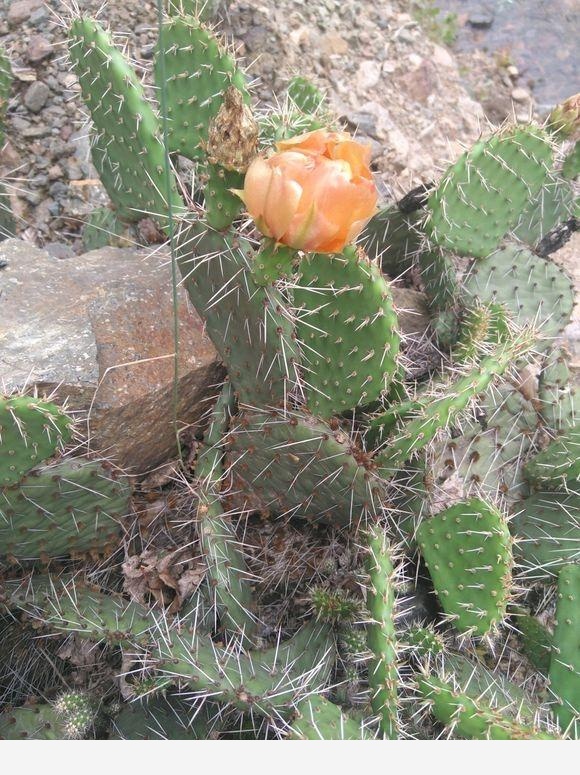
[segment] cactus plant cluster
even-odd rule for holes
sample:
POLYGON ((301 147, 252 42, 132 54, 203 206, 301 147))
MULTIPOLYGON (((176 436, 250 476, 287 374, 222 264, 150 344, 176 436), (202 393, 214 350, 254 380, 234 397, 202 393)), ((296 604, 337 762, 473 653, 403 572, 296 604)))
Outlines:
MULTIPOLYGON (((292 80, 285 115, 254 116, 246 77, 222 42, 196 15, 184 6, 172 2, 161 30, 153 73, 161 116, 107 32, 93 19, 77 16, 70 23, 69 51, 92 122, 92 158, 120 222, 153 217, 165 232, 188 294, 228 371, 195 461, 191 520, 205 571, 204 581, 178 612, 129 600, 108 577, 95 586, 76 572, 14 575, 0 584, 1 605, 47 633, 97 644, 104 655, 121 648, 126 666, 124 700, 108 710, 107 736, 125 739, 241 736, 301 739, 385 739, 441 735, 488 740, 575 737, 578 714, 578 432, 564 354, 551 343, 570 319, 573 303, 571 281, 558 265, 534 251, 554 226, 570 221, 574 190, 560 166, 556 136, 537 125, 506 127, 477 142, 434 184, 375 214, 356 243, 332 254, 303 251, 260 235, 243 217, 244 173, 257 153, 269 154, 277 141, 291 142, 332 122, 322 93, 302 78, 292 80), (243 527, 256 511, 264 519, 301 524, 313 531, 338 531, 357 559, 356 581, 334 591, 320 568, 320 584, 306 591, 311 613, 282 615, 276 628, 268 624, 269 590, 252 574, 243 527), (557 625, 548 646, 551 690, 531 696, 494 665, 486 648, 505 634, 519 597, 530 593, 532 584, 552 585, 558 579, 557 625), (390 279, 415 266, 429 298, 433 334, 443 351, 440 373, 417 382, 406 368, 390 279), (437 628, 409 626, 406 593, 428 588, 430 616, 437 628), (531 403, 518 387, 517 374, 530 362, 540 365, 539 399, 531 403), (179 155, 195 163, 195 192, 191 199, 176 175, 179 155)), ((26 560, 45 554, 70 555, 86 548, 76 509, 96 520, 113 516, 93 502, 104 496, 118 510, 118 494, 102 471, 92 480, 94 464, 53 460, 69 428, 59 410, 33 400, 6 398, 0 405, 0 437, 9 454, 3 468, 0 534, 10 557, 26 560), (48 514, 58 539, 42 532, 48 514)), ((39 736, 39 714, 54 718, 56 705, 2 715, 0 736, 13 717, 19 735, 39 736)))

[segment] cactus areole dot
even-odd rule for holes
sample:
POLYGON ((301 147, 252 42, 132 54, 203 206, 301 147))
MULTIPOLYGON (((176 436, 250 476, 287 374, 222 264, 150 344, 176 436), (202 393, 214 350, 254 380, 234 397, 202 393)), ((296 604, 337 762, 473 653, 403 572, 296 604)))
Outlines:
POLYGON ((278 152, 267 158, 259 156, 252 163, 247 172, 243 191, 239 193, 256 225, 264 235, 292 248, 319 253, 337 253, 357 237, 376 210, 377 192, 369 166, 371 149, 357 142, 347 133, 320 129, 277 143, 278 152))

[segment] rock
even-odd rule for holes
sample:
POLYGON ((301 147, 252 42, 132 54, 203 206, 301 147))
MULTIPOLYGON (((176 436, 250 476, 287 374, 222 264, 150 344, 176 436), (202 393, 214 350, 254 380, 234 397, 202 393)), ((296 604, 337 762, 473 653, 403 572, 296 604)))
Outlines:
POLYGON ((48 40, 41 35, 34 35, 30 38, 26 53, 26 56, 29 62, 35 64, 45 59, 51 55, 52 51, 52 47, 48 40))
MULTIPOLYGON (((58 259, 22 241, 11 239, 0 244, 0 260, 8 263, 0 273, 0 343, 2 380, 6 390, 37 387, 41 393, 57 389, 58 401, 68 400, 69 406, 85 418, 90 447, 106 454, 131 473, 143 473, 170 460, 177 453, 173 421, 173 332, 170 269, 167 256, 125 249, 105 248, 71 259, 58 259)), ((204 333, 202 321, 190 307, 184 290, 179 288, 179 371, 177 416, 179 428, 198 425, 207 408, 206 400, 225 374, 214 349, 204 333)))
POLYGON ((381 78, 381 63, 375 60, 363 60, 358 67, 357 76, 357 85, 360 90, 367 91, 374 88, 379 82, 381 78))
POLYGON ((29 86, 24 95, 23 101, 28 110, 33 113, 38 113, 45 105, 50 95, 50 90, 47 85, 40 81, 35 81, 29 86))
POLYGON ((494 18, 494 11, 489 7, 484 5, 478 7, 471 11, 468 17, 468 22, 470 26, 480 29, 488 29, 493 24, 494 18))
POLYGON ((522 103, 526 103, 530 102, 532 98, 530 93, 526 89, 522 87, 515 87, 511 92, 511 98, 516 102, 522 103))
POLYGON ((8 25, 13 28, 17 28, 21 24, 29 20, 33 12, 43 6, 43 0, 18 0, 15 2, 11 2, 7 16, 8 25))

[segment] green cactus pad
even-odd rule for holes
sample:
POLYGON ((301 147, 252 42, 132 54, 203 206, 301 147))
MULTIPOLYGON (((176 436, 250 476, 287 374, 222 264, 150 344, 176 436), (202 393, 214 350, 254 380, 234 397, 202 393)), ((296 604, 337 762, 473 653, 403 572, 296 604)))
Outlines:
POLYGON ((322 110, 325 106, 325 96, 311 81, 304 77, 300 76, 295 76, 289 83, 287 89, 288 96, 294 105, 305 114, 314 114, 322 110))
POLYGON ((144 606, 128 601, 119 594, 107 594, 72 577, 66 576, 59 578, 42 575, 31 580, 11 581, 0 584, 0 601, 6 608, 20 610, 33 621, 59 634, 74 634, 78 637, 98 643, 121 644, 128 646, 132 644, 148 645, 152 640, 152 630, 156 632, 156 618, 144 606))
POLYGON ((8 101, 12 85, 12 72, 10 62, 3 48, 0 46, 0 147, 3 143, 4 133, 4 121, 8 105, 8 101))
POLYGON ((227 170, 218 164, 207 164, 204 179, 204 198, 207 222, 210 227, 219 231, 229 228, 242 209, 243 203, 239 196, 233 193, 231 189, 243 189, 244 175, 238 172, 227 170))
POLYGON ((464 282, 465 294, 483 304, 500 303, 512 314, 514 322, 521 326, 529 324, 536 328, 541 338, 536 344, 536 348, 546 347, 550 340, 558 335, 569 322, 574 302, 573 284, 563 270, 553 263, 537 256, 524 248, 513 245, 508 245, 481 260, 474 262, 464 282))
POLYGON ((271 150, 276 143, 309 132, 328 127, 328 122, 323 117, 304 114, 300 111, 290 109, 279 113, 269 112, 259 120, 260 132, 260 145, 265 150, 271 150))
POLYGON ((211 230, 204 222, 195 220, 184 224, 177 237, 176 246, 179 267, 192 303, 206 324, 206 331, 226 365, 232 383, 241 403, 253 406, 285 405, 296 376, 294 371, 297 354, 291 322, 285 312, 283 298, 275 289, 258 287, 253 281, 250 270, 252 256, 249 244, 231 232, 224 234, 211 230))
POLYGON ((563 163, 562 170, 562 175, 569 180, 575 180, 580 174, 580 140, 577 140, 572 149, 566 157, 563 163))
POLYGON ((341 255, 306 254, 301 263, 294 293, 294 302, 297 309, 297 335, 301 343, 304 382, 307 386, 307 405, 314 414, 326 418, 374 401, 387 387, 395 372, 399 343, 396 314, 393 308, 390 290, 378 267, 352 247, 347 247, 341 255))
POLYGON ((417 212, 406 214, 402 213, 397 206, 390 206, 379 211, 369 222, 359 237, 357 241, 371 259, 377 262, 385 273, 394 278, 399 277, 410 269, 421 244, 423 235, 418 226, 421 215, 417 212))
POLYGON ((237 425, 230 431, 227 447, 228 453, 227 466, 232 472, 235 490, 239 491, 249 506, 287 517, 296 516, 341 526, 356 525, 376 516, 384 496, 383 485, 359 459, 364 456, 341 430, 332 430, 330 426, 307 415, 298 413, 276 414, 256 413, 241 416, 237 425))
POLYGON ((457 304, 457 300, 459 293, 459 286, 456 278, 457 272, 451 256, 442 249, 435 248, 421 251, 418 257, 418 264, 420 268, 421 278, 429 303, 430 308, 434 311, 442 311, 447 310, 452 311, 457 304))
POLYGON ((456 691, 452 685, 433 675, 423 675, 417 679, 419 693, 426 702, 433 716, 459 738, 489 740, 517 740, 540 739, 552 740, 559 739, 557 735, 542 731, 530 725, 519 723, 505 716, 501 712, 494 710, 483 700, 475 700, 463 693, 456 691))
POLYGON ((375 456, 374 461, 379 470, 386 476, 392 476, 408 460, 434 439, 439 430, 449 427, 459 414, 467 408, 474 397, 487 389, 495 377, 502 374, 514 360, 530 347, 530 337, 525 333, 510 342, 503 342, 489 348, 492 354, 482 359, 475 369, 453 382, 441 383, 436 390, 442 397, 434 397, 429 400, 422 397, 420 402, 421 406, 416 415, 405 421, 400 429, 384 442, 384 448, 375 456))
POLYGON ((552 580, 564 565, 580 561, 580 495, 554 492, 535 494, 515 505, 514 514, 510 522, 510 529, 516 541, 514 549, 514 553, 526 576, 532 580, 552 580))
POLYGON ((205 447, 198 457, 195 471, 199 486, 199 504, 197 514, 197 528, 201 551, 206 563, 208 584, 212 600, 216 606, 222 627, 237 634, 244 646, 250 646, 256 631, 255 606, 249 584, 249 576, 243 552, 230 519, 224 514, 219 498, 219 490, 223 472, 223 438, 228 426, 234 403, 233 392, 230 385, 226 382, 213 410, 209 428, 204 438, 205 447))
POLYGON ((169 695, 165 697, 156 697, 150 700, 137 701, 123 706, 120 712, 114 719, 109 739, 120 740, 198 740, 209 739, 211 731, 210 713, 206 702, 201 709, 197 709, 175 695, 169 695))
POLYGON ((367 626, 367 645, 371 655, 368 666, 368 681, 370 689, 370 701, 373 712, 378 718, 382 736, 386 739, 396 739, 398 735, 398 709, 397 704, 398 682, 397 655, 394 610, 395 603, 394 572, 388 540, 382 528, 378 526, 371 529, 367 535, 367 546, 368 552, 366 568, 370 580, 367 595, 367 606, 371 619, 367 626))
POLYGON ((553 638, 548 629, 539 621, 537 617, 533 616, 524 610, 518 610, 514 618, 514 624, 518 632, 522 652, 528 659, 533 666, 542 673, 547 674, 549 670, 551 658, 551 651, 553 638))
POLYGON ((61 740, 66 739, 63 721, 52 706, 47 704, 29 705, 7 710, 0 714, 0 740, 61 740))
POLYGON ((252 276, 257 285, 262 286, 268 286, 282 279, 288 279, 291 275, 293 271, 293 264, 296 258, 296 251, 281 244, 276 244, 274 240, 265 237, 262 243, 260 250, 256 253, 252 265, 252 276))
POLYGON ((558 586, 558 600, 556 614, 556 624, 553 640, 552 656, 549 673, 551 690, 558 699, 555 710, 560 726, 577 740, 580 736, 580 564, 574 564, 565 566, 559 573, 558 586))
POLYGON ((105 553, 117 545, 123 518, 130 514, 130 487, 116 478, 100 463, 69 459, 51 466, 41 468, 22 479, 19 485, 0 489, 0 554, 16 560, 50 559, 84 553, 105 553))
POLYGON ((127 225, 122 222, 111 209, 104 207, 95 210, 91 213, 82 231, 82 238, 83 250, 87 252, 109 246, 118 247, 128 247, 135 241, 131 239, 127 225))
POLYGON ((70 440, 72 420, 56 405, 44 400, 25 396, 0 397, 0 488, 16 484, 33 468, 54 455, 70 440))
POLYGON ((552 145, 548 135, 538 128, 530 126, 510 128, 478 142, 447 171, 439 185, 428 201, 429 214, 425 226, 430 239, 439 246, 462 255, 483 258, 496 248, 506 233, 516 225, 526 206, 548 179, 552 165, 552 145))
POLYGON ((94 127, 92 158, 101 180, 121 218, 131 221, 152 217, 163 226, 170 206, 174 213, 182 211, 183 203, 177 191, 175 180, 170 172, 170 192, 167 200, 166 154, 161 137, 159 121, 145 97, 143 88, 132 68, 104 30, 92 19, 76 18, 69 29, 69 50, 74 70, 79 78, 83 99, 90 112, 94 127))
POLYGON ((155 64, 155 77, 158 88, 163 89, 167 107, 168 127, 168 149, 194 160, 204 161, 210 124, 220 109, 225 91, 232 85, 241 92, 246 103, 250 101, 243 74, 237 70, 234 59, 222 46, 218 39, 194 17, 182 16, 167 19, 163 24, 155 64))
POLYGON ((568 220, 573 214, 573 191, 569 182, 557 178, 547 182, 540 190, 538 194, 528 203, 513 231, 513 236, 519 241, 531 247, 535 246, 557 225, 568 220))
POLYGON ((159 673, 182 685, 186 685, 200 696, 207 694, 213 700, 227 703, 232 707, 262 716, 277 717, 291 716, 293 703, 305 694, 322 689, 328 680, 336 657, 336 646, 330 626, 311 622, 302 627, 293 637, 268 649, 239 654, 217 648, 210 640, 199 636, 193 641, 175 633, 170 642, 161 637, 154 650, 155 666, 159 673))
POLYGON ((527 479, 538 489, 555 490, 559 489, 572 490, 577 489, 580 484, 580 423, 561 434, 549 447, 529 461, 524 468, 527 479))
POLYGON ((367 739, 372 737, 356 719, 349 718, 342 713, 340 707, 327 700, 319 695, 312 695, 301 700, 295 706, 295 716, 291 725, 289 739, 294 740, 356 740, 367 739))
MULTIPOLYGON (((7 188, 5 184, 0 180, 0 242, 4 240, 16 236, 16 225, 7 188)), ((1 130, 0 131, 0 144, 2 143, 1 130)))
POLYGON ((404 632, 401 637, 402 645, 410 648, 414 654, 421 658, 431 658, 443 653, 445 646, 444 642, 439 634, 429 627, 415 626, 404 632))
POLYGON ((506 522, 500 512, 480 499, 475 498, 466 502, 456 504, 422 523, 417 532, 417 541, 442 606, 458 631, 483 636, 501 622, 505 614, 511 583, 512 557, 512 542, 506 522))
POLYGON ((575 405, 575 389, 570 380, 570 370, 569 365, 570 355, 564 347, 556 347, 548 351, 539 376, 538 397, 540 404, 540 413, 548 428, 555 433, 560 433, 573 427, 577 421, 575 405))

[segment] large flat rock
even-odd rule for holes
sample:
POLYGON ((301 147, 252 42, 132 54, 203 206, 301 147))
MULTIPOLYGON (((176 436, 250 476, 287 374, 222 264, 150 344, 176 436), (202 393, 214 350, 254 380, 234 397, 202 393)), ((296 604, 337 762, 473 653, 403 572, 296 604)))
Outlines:
MULTIPOLYGON (((7 390, 37 386, 40 392, 56 390, 58 397, 85 416, 90 447, 99 450, 132 473, 144 473, 171 459, 177 451, 173 421, 174 347, 171 271, 168 256, 126 249, 104 248, 72 259, 58 259, 22 241, 10 239, 0 243, 0 264, 8 262, 0 271, 0 383, 7 390)), ((208 405, 203 400, 216 392, 213 387, 223 378, 224 370, 209 339, 205 336, 201 319, 192 308, 183 289, 179 288, 178 320, 179 328, 177 403, 178 428, 198 424, 208 405)))

